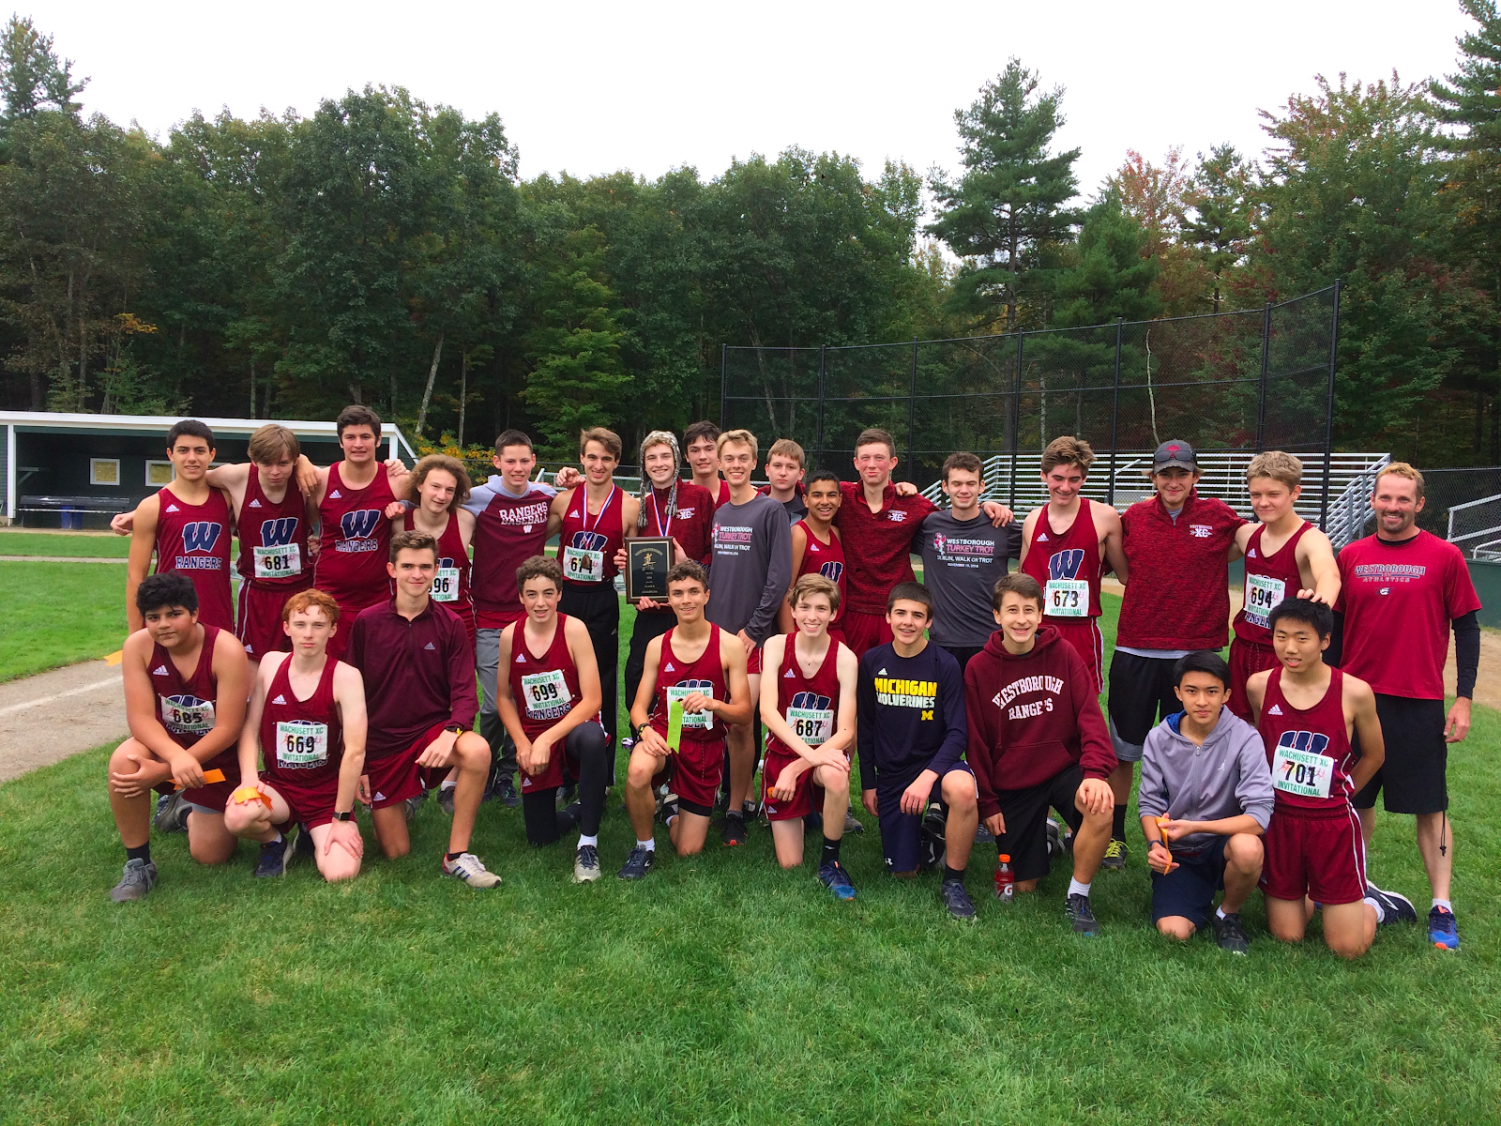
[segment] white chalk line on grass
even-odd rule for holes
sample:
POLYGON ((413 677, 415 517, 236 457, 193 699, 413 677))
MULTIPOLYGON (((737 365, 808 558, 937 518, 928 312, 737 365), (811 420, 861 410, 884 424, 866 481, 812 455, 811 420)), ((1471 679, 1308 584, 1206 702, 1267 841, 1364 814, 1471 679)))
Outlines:
POLYGON ((0 717, 27 709, 48 704, 61 699, 97 690, 107 686, 116 686, 119 682, 119 677, 112 677, 86 685, 52 694, 18 704, 8 706, 0 709, 0 717))

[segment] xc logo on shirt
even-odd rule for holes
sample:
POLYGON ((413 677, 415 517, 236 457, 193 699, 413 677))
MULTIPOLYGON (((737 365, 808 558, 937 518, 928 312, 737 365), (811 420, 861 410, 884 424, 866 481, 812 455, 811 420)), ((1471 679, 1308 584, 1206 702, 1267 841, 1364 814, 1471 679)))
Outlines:
POLYGON ((831 704, 831 698, 814 692, 802 691, 794 694, 790 706, 795 709, 828 710, 831 704))
POLYGON ((383 515, 381 509, 351 510, 340 517, 340 530, 345 540, 367 539, 372 536, 383 515))
POLYGON ((606 547, 607 537, 596 532, 578 531, 573 534, 571 544, 574 548, 583 550, 600 551, 606 547))
POLYGON ((197 552, 212 552, 222 531, 222 525, 216 522, 189 522, 184 525, 182 534, 185 550, 190 553, 197 552))
POLYGON ((1328 736, 1318 733, 1299 730, 1288 730, 1281 734, 1278 741, 1278 747, 1317 754, 1323 754, 1329 743, 1328 736))
POLYGON ((1083 549, 1067 549, 1057 552, 1050 556, 1048 562, 1049 578, 1056 580, 1070 580, 1076 578, 1083 561, 1084 553, 1083 549))
POLYGON ((264 521, 261 525, 260 533, 262 545, 270 547, 286 546, 291 543, 296 533, 298 521, 296 517, 284 517, 264 521))

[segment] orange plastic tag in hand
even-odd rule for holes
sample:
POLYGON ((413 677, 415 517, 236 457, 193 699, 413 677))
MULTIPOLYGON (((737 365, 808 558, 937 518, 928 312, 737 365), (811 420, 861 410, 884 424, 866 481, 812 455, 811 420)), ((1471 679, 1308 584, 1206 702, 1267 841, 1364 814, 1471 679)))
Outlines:
POLYGON ((263 802, 268 809, 272 808, 272 801, 254 786, 242 786, 234 791, 231 796, 232 800, 241 804, 256 800, 263 802))
POLYGON ((1167 817, 1157 817, 1156 822, 1161 838, 1161 842, 1164 848, 1168 853, 1168 869, 1173 864, 1168 834, 1166 828, 1167 817))
MULTIPOLYGON (((222 770, 218 769, 211 769, 204 772, 204 785, 225 782, 225 776, 222 770)), ((174 788, 179 791, 185 788, 181 785, 174 782, 174 788)))

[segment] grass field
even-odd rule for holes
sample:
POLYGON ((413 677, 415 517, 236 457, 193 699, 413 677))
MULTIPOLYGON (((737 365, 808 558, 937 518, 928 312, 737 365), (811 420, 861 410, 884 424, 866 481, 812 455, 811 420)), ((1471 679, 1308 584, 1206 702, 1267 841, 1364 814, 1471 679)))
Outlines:
POLYGON ((0 555, 51 556, 125 559, 128 555, 130 542, 129 537, 76 533, 44 533, 6 530, 0 532, 0 555))
MULTIPOLYGON (((803 871, 779 871, 765 829, 754 829, 748 847, 677 861, 659 832, 661 865, 644 883, 571 886, 569 847, 527 848, 518 810, 483 807, 475 847, 507 881, 497 892, 476 892, 436 874, 447 819, 429 802, 414 823, 414 855, 394 864, 373 858, 355 883, 330 889, 305 865, 278 881, 252 881, 248 845, 227 868, 197 868, 178 835, 153 842, 162 882, 144 903, 118 907, 107 899, 122 862, 102 786, 104 748, 0 787, 0 1073, 5 1076, 0 1122, 149 1123, 832 1122, 1489 1123, 1501 1101, 1501 887, 1501 819, 1495 817, 1501 714, 1478 708, 1474 734, 1450 759, 1458 865, 1455 894, 1465 948, 1455 956, 1430 950, 1419 928, 1385 929, 1367 958, 1346 965, 1313 941, 1293 949, 1266 939, 1259 896, 1247 908, 1251 956, 1229 959, 1206 938, 1176 947, 1148 927, 1148 873, 1135 846, 1125 873, 1100 874, 1093 897, 1105 935, 1077 940, 1061 918, 1067 872, 1056 870, 1036 896, 1004 908, 986 893, 991 859, 977 850, 968 881, 981 911, 977 926, 954 925, 942 915, 931 875, 903 885, 884 877, 873 824, 844 848, 860 897, 837 904, 803 871)), ((1427 907, 1409 819, 1382 816, 1371 872, 1427 907)), ((633 835, 613 798, 600 837, 607 871, 621 864, 633 835)))
POLYGON ((96 658, 119 649, 126 632, 123 599, 125 569, 116 564, 0 562, 0 682, 71 663, 96 658))

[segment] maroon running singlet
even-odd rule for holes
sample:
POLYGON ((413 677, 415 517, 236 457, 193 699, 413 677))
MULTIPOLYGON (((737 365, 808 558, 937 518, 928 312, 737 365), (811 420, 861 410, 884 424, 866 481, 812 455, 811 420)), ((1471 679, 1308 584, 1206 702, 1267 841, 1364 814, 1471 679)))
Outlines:
POLYGON ((1060 534, 1051 527, 1045 505, 1035 525, 1032 540, 1021 570, 1044 586, 1044 623, 1053 626, 1084 660, 1093 677, 1097 694, 1103 691, 1103 640, 1098 627, 1098 619, 1102 612, 1100 594, 1102 573, 1098 532, 1088 498, 1081 497, 1079 510, 1069 528, 1060 534))
POLYGON ((845 614, 846 592, 845 572, 846 564, 842 542, 839 535, 831 529, 829 542, 820 541, 804 519, 793 526, 802 528, 806 537, 806 545, 798 574, 793 581, 805 574, 817 574, 835 583, 840 595, 840 604, 829 624, 830 635, 841 641, 839 632, 845 614))
MULTIPOLYGON (((216 715, 217 681, 211 668, 219 628, 204 624, 204 637, 198 661, 191 676, 183 677, 166 649, 154 643, 148 675, 158 700, 158 717, 172 740, 185 749, 190 749, 215 727, 216 715)), ((233 744, 202 765, 204 770, 217 769, 224 771, 225 781, 183 791, 183 797, 190 803, 222 812, 232 791, 239 783, 238 747, 233 744)))
POLYGON ((319 507, 322 540, 316 570, 316 587, 335 597, 341 608, 341 620, 327 647, 330 659, 337 659, 345 652, 354 620, 362 610, 390 598, 389 576, 386 570, 392 531, 384 510, 395 498, 383 466, 377 466, 375 479, 362 489, 351 489, 342 481, 339 462, 330 467, 325 495, 319 507))
MULTIPOLYGON (((669 756, 672 789, 679 796, 681 809, 706 816, 711 814, 722 777, 725 727, 710 711, 695 714, 683 713, 681 725, 680 750, 669 756)), ((728 690, 721 659, 721 629, 711 623, 709 641, 702 655, 690 665, 684 662, 673 652, 672 641, 677 632, 676 626, 663 635, 655 691, 656 704, 651 719, 651 726, 665 739, 668 735, 670 704, 696 692, 716 700, 728 700, 728 690)))
POLYGON ((232 523, 229 503, 222 491, 210 488, 207 500, 201 505, 188 504, 171 491, 169 486, 158 491, 159 511, 155 539, 156 573, 177 572, 184 574, 192 581, 199 600, 199 621, 205 625, 233 631, 234 617, 230 587, 232 523))
MULTIPOLYGON (((840 696, 837 670, 840 642, 832 638, 823 662, 811 677, 804 674, 795 654, 797 633, 786 634, 784 655, 778 674, 778 709, 792 730, 812 748, 833 738, 837 724, 840 696)), ((769 792, 783 769, 800 757, 773 734, 768 739, 763 778, 763 793, 768 819, 772 821, 800 818, 813 811, 815 800, 821 805, 821 789, 813 784, 811 770, 799 775, 791 802, 776 803, 769 792)))
POLYGON ((343 755, 342 724, 332 685, 338 662, 328 658, 313 693, 307 700, 297 699, 290 685, 292 656, 283 660, 269 687, 260 730, 264 777, 284 799, 293 813, 290 820, 310 828, 332 822, 343 755))
MULTIPOLYGON (((471 594, 471 568, 468 552, 465 547, 456 513, 451 512, 444 532, 437 538, 439 551, 438 568, 430 593, 432 600, 440 603, 459 617, 464 624, 472 649, 475 641, 475 621, 474 606, 471 594)), ((416 529, 414 512, 408 509, 403 518, 403 529, 409 531, 416 529)))
POLYGON ((282 628, 282 610, 289 596, 313 585, 313 563, 309 557, 306 501, 293 480, 289 481, 282 502, 271 501, 260 485, 258 471, 252 466, 248 475, 239 528, 240 549, 237 567, 242 579, 237 610, 236 634, 253 661, 271 652, 290 650, 290 642, 282 628))
MULTIPOLYGON (((566 614, 558 613, 552 642, 542 655, 534 655, 526 645, 524 619, 514 623, 509 677, 512 697, 516 704, 524 732, 533 741, 570 712, 581 697, 578 673, 565 637, 566 614)), ((553 789, 563 784, 565 776, 577 780, 567 761, 563 745, 560 740, 551 750, 548 766, 541 774, 533 776, 521 771, 521 791, 553 789)))

